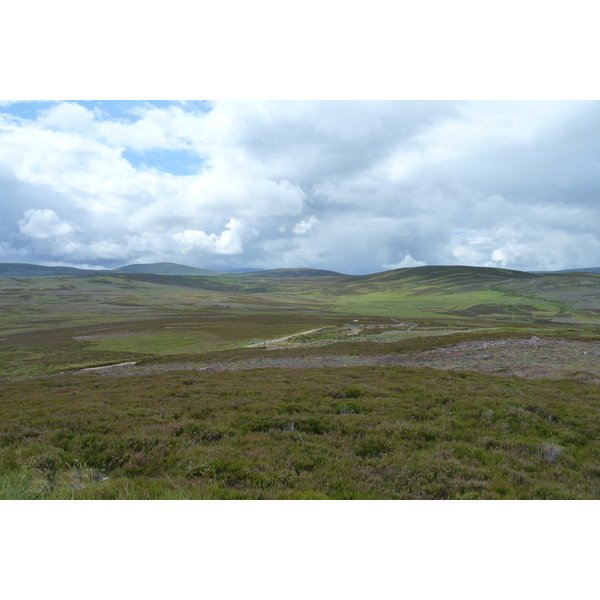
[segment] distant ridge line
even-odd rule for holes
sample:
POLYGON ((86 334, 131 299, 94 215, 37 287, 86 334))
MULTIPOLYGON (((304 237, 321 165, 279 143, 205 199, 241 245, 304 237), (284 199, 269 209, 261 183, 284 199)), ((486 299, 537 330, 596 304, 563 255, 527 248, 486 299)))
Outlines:
POLYGON ((286 268, 261 270, 246 268, 218 271, 165 262, 157 263, 133 264, 113 269, 83 269, 75 267, 38 265, 29 263, 0 263, 0 277, 18 277, 67 276, 97 276, 138 274, 172 276, 213 277, 288 278, 325 277, 337 277, 391 280, 414 276, 433 277, 454 274, 499 277, 534 277, 542 275, 574 273, 600 274, 600 267, 561 270, 557 271, 524 271, 502 268, 461 265, 431 265, 396 269, 361 275, 349 275, 325 269, 301 268, 286 268))
POLYGON ((160 263, 138 264, 134 264, 114 269, 110 272, 125 273, 138 273, 149 274, 172 275, 187 275, 212 276, 221 275, 223 272, 199 268, 167 262, 158 262, 160 263))
POLYGON ((183 276, 225 277, 227 276, 281 278, 313 277, 322 276, 342 276, 343 274, 334 271, 306 268, 295 268, 265 270, 251 269, 238 269, 226 271, 217 271, 166 262, 158 263, 134 264, 112 269, 82 269, 74 267, 52 266, 37 265, 28 263, 0 263, 0 277, 33 277, 67 275, 118 275, 137 274, 183 276))
POLYGON ((585 273, 600 274, 600 267, 593 267, 591 268, 569 269, 565 270, 549 271, 531 271, 532 273, 539 274, 567 273, 585 273))

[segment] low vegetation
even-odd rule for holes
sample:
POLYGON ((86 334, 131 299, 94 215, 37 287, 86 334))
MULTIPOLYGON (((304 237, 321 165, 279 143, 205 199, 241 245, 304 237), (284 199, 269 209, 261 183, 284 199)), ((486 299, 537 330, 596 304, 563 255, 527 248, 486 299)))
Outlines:
POLYGON ((596 498, 600 496, 600 382, 598 274, 531 275, 491 269, 425 267, 369 276, 269 277, 238 275, 211 277, 133 273, 0 279, 0 498, 249 498, 373 498, 407 499, 596 498), (136 365, 84 372, 80 369, 132 362, 136 365))
POLYGON ((597 386, 580 381, 534 381, 469 373, 416 369, 365 367, 345 369, 283 369, 222 372, 181 372, 119 378, 91 374, 63 376, 4 384, 0 436, 0 460, 3 466, 2 497, 63 498, 580 498, 600 497, 600 400, 597 386))

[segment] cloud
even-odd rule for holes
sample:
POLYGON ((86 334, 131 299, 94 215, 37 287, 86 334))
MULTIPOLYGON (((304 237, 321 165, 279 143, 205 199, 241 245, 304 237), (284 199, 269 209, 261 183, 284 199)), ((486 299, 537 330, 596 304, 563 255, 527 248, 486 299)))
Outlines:
POLYGON ((600 265, 598 163, 600 131, 600 102, 256 102, 166 103, 61 102, 0 105, 0 260, 118 266, 130 262, 181 261, 208 268, 311 266, 357 273, 424 264, 470 264, 536 270, 600 265), (176 154, 185 157, 186 169, 175 175, 160 165, 176 154))
POLYGON ((47 209, 34 209, 25 211, 23 220, 19 221, 19 228, 21 233, 32 238, 41 239, 66 235, 75 231, 75 227, 65 221, 61 220, 54 211, 47 209))
POLYGON ((396 264, 388 263, 382 265, 385 270, 389 270, 421 266, 425 266, 426 264, 425 262, 416 260, 407 252, 404 257, 400 262, 396 264))
POLYGON ((243 224, 232 218, 225 226, 225 228, 220 235, 212 234, 207 234, 202 231, 194 230, 187 230, 176 234, 172 237, 179 245, 181 251, 185 254, 198 250, 210 253, 228 255, 239 254, 243 253, 243 247, 242 238, 244 230, 243 224))
POLYGON ((92 129, 94 122, 94 113, 82 106, 73 102, 64 102, 42 111, 37 120, 38 124, 47 127, 61 131, 79 131, 86 132, 92 129))
POLYGON ((295 234, 301 235, 306 233, 314 227, 319 221, 315 215, 311 215, 308 219, 303 220, 299 222, 292 228, 292 232, 295 234))

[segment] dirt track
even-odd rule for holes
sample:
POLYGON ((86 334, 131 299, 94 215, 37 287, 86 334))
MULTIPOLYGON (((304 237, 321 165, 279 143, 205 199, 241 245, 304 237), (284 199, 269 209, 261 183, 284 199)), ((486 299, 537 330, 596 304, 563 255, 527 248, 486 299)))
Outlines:
POLYGON ((108 365, 96 367, 90 367, 81 369, 80 372, 95 371, 99 371, 101 370, 114 368, 128 366, 132 366, 137 364, 136 360, 133 362, 126 362, 112 365, 108 365))
POLYGON ((271 344, 286 341, 294 337, 302 335, 306 335, 323 329, 323 327, 318 328, 306 331, 275 339, 271 340, 266 340, 265 342, 261 342, 248 345, 249 346, 245 346, 249 348, 264 346, 266 344, 271 344))

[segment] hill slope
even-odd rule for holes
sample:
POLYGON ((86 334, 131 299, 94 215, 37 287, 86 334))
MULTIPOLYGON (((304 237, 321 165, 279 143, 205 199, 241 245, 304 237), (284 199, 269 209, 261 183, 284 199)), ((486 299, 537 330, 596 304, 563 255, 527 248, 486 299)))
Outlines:
POLYGON ((428 266, 395 270, 363 276, 343 276, 324 278, 322 284, 312 279, 313 295, 331 303, 332 309, 352 313, 409 318, 430 318, 438 316, 470 317, 475 316, 504 316, 508 319, 526 315, 530 317, 558 315, 562 308, 548 298, 525 302, 523 297, 514 297, 511 289, 502 287, 507 282, 523 282, 527 289, 544 276, 504 269, 461 266, 428 266))
POLYGON ((271 278, 297 278, 316 277, 345 276, 342 274, 334 271, 304 268, 299 268, 295 269, 291 268, 285 268, 283 269, 277 269, 248 273, 244 275, 248 277, 271 278))
POLYGON ((120 268, 114 269, 115 272, 124 273, 137 273, 163 275, 170 275, 213 276, 220 275, 221 272, 182 265, 174 263, 163 262, 158 263, 144 264, 134 264, 125 266, 120 268))
POLYGON ((40 277, 72 275, 93 275, 115 273, 184 276, 222 276, 221 272, 171 263, 163 262, 148 264, 134 264, 110 270, 81 269, 73 267, 53 267, 22 263, 0 263, 0 277, 40 277))
POLYGON ((0 277, 40 277, 70 275, 87 275, 109 273, 111 271, 97 270, 88 270, 71 267, 52 267, 23 263, 0 263, 0 277))
POLYGON ((587 268, 573 269, 554 271, 537 271, 533 273, 547 274, 558 273, 587 273, 600 274, 600 267, 593 268, 587 268))
POLYGON ((391 281, 412 278, 416 278, 422 281, 436 281, 443 280, 450 281, 460 284, 467 284, 480 283, 485 280, 522 279, 536 277, 536 275, 528 272, 497 268, 464 266, 460 265, 456 266, 425 266, 399 269, 363 276, 359 276, 362 281, 391 281))

